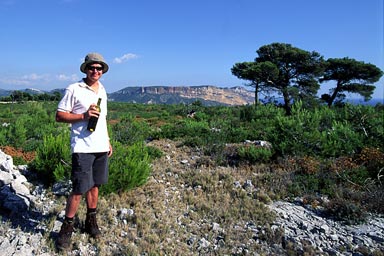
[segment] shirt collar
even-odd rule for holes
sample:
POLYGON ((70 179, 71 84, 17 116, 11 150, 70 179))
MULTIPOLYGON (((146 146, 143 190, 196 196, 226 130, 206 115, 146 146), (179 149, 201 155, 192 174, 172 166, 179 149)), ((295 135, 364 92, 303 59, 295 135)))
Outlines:
MULTIPOLYGON (((83 79, 79 81, 78 84, 80 87, 90 89, 88 90, 94 91, 85 83, 84 79, 83 79)), ((99 84, 99 92, 101 88, 103 91, 104 89, 104 87, 100 81, 98 82, 99 84)))

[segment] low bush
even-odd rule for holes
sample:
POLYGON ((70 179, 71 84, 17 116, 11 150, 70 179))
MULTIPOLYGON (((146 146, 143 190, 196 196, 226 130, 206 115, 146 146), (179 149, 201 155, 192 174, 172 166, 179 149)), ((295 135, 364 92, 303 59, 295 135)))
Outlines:
POLYGON ((273 154, 272 150, 267 148, 250 145, 245 145, 247 146, 242 146, 238 148, 238 150, 239 160, 242 162, 251 164, 260 163, 265 163, 269 162, 273 154))
POLYGON ((344 196, 342 197, 338 197, 330 200, 330 202, 326 206, 326 214, 330 217, 338 221, 340 221, 350 225, 363 223, 366 220, 367 214, 364 208, 358 203, 350 200, 346 200, 344 196))
POLYGON ((354 154, 358 152, 364 145, 364 140, 361 134, 355 131, 350 124, 346 122, 334 121, 331 128, 321 133, 320 142, 320 148, 321 156, 325 157, 333 157, 346 156, 354 154))
POLYGON ((137 142, 141 142, 146 140, 150 136, 151 132, 149 125, 145 122, 136 119, 131 115, 124 115, 116 124, 112 125, 111 132, 111 136, 117 141, 123 144, 129 145, 133 145, 137 142))
POLYGON ((101 194, 120 193, 142 185, 146 182, 151 172, 150 163, 150 157, 148 148, 144 144, 143 142, 137 142, 130 146, 126 146, 118 142, 113 142, 114 152, 113 157, 110 158, 109 167, 109 179, 108 183, 102 186, 100 190, 101 194))
POLYGON ((29 168, 37 173, 43 183, 47 185, 52 185, 56 181, 67 179, 69 178, 71 169, 71 154, 69 144, 69 130, 67 130, 60 135, 62 136, 54 136, 51 134, 45 135, 43 138, 43 142, 38 147, 36 151, 36 156, 34 160, 30 163, 29 168))
MULTIPOLYGON (((221 165, 235 165, 243 161, 243 167, 252 169, 259 164, 263 166, 263 171, 259 170, 260 179, 257 183, 276 199, 325 194, 331 199, 340 198, 345 199, 345 205, 355 203, 346 195, 339 192, 343 189, 351 189, 359 193, 364 203, 363 208, 383 213, 382 200, 383 196, 382 189, 384 173, 384 108, 347 104, 342 107, 319 106, 309 110, 302 102, 296 102, 292 107, 291 115, 287 116, 283 108, 271 104, 265 105, 226 107, 222 106, 206 107, 200 104, 184 105, 151 105, 110 102, 108 120, 110 134, 114 144, 114 155, 110 160, 111 178, 103 193, 119 192, 143 184, 150 170, 150 160, 163 154, 154 148, 144 146, 142 142, 149 138, 176 140, 199 151, 198 164, 206 166, 221 165), (251 147, 238 148, 245 140, 265 140, 272 144, 272 151, 251 147), (186 117, 191 110, 195 112, 194 116, 186 117), (237 145, 231 149, 228 145, 237 145)), ((0 127, 0 145, 16 146, 25 152, 36 152, 36 158, 30 165, 49 183, 67 177, 70 169, 70 155, 68 141, 69 134, 68 127, 55 122, 54 117, 57 101, 51 104, 26 102, 22 104, 0 104, 0 122, 5 124, 0 127)))

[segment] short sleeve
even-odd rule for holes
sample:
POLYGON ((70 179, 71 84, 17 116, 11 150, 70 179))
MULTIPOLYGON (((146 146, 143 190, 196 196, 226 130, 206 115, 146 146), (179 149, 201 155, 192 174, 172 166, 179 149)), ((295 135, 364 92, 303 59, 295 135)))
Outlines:
POLYGON ((57 110, 59 111, 66 112, 72 112, 74 104, 73 93, 69 88, 67 88, 63 97, 59 103, 58 106, 57 110))

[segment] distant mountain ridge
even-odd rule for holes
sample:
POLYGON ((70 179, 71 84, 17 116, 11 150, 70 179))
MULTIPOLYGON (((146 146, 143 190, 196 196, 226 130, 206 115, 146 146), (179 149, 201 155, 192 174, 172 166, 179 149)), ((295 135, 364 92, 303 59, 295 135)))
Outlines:
POLYGON ((11 95, 13 91, 20 91, 33 95, 37 94, 52 93, 54 92, 54 90, 50 92, 46 92, 38 89, 30 88, 25 88, 27 89, 17 90, 8 90, 0 89, 0 97, 5 97, 11 95))
MULTIPOLYGON (((204 105, 208 106, 221 105, 225 105, 230 106, 252 104, 254 101, 254 92, 248 90, 243 87, 239 87, 223 88, 211 85, 204 85, 200 86, 142 86, 128 87, 112 93, 108 93, 108 101, 150 104, 187 104, 199 101, 204 105)), ((47 93, 50 94, 59 91, 62 95, 66 89, 55 89, 49 92, 45 92, 37 89, 30 89, 18 90, 31 94, 47 93)), ((0 97, 8 96, 14 91, 0 89, 0 97)))
POLYGON ((254 92, 244 89, 246 88, 240 87, 222 88, 209 85, 204 85, 202 86, 151 86, 131 87, 127 87, 118 91, 108 95, 109 100, 113 101, 150 104, 178 104, 183 103, 188 104, 199 100, 204 105, 226 105, 230 106, 252 104, 254 101, 254 92))
MULTIPOLYGON (((128 87, 112 93, 108 93, 108 97, 109 101, 136 103, 149 104, 189 104, 199 100, 204 106, 224 105, 231 106, 253 104, 254 102, 254 91, 248 90, 244 87, 237 86, 237 87, 224 88, 211 85, 202 85, 200 86, 140 86, 128 87)), ((374 98, 366 102, 361 99, 355 98, 346 99, 346 102, 356 105, 369 105, 374 106, 378 104, 384 104, 384 98, 374 98)), ((31 88, 26 88, 28 89, 18 90, 31 94, 41 94, 45 93, 52 94, 58 91, 62 96, 65 92, 65 88, 54 89, 49 92, 31 88)), ((0 97, 9 96, 15 90, 5 90, 0 88, 0 97)))

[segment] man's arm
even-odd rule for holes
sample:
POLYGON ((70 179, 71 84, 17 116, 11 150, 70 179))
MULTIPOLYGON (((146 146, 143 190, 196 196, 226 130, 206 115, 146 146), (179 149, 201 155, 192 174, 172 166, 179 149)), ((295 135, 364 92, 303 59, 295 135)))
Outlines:
POLYGON ((59 122, 69 123, 73 123, 81 121, 86 120, 88 119, 87 112, 86 112, 82 114, 77 114, 66 112, 61 111, 57 111, 56 114, 56 121, 59 122))
POLYGON ((85 120, 89 120, 91 116, 95 116, 96 117, 100 114, 96 108, 96 104, 91 104, 91 105, 87 111, 81 114, 76 114, 68 112, 58 110, 56 113, 56 121, 59 122, 69 123, 73 123, 85 120))

